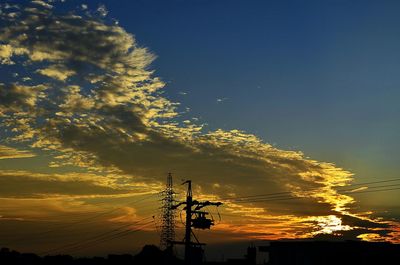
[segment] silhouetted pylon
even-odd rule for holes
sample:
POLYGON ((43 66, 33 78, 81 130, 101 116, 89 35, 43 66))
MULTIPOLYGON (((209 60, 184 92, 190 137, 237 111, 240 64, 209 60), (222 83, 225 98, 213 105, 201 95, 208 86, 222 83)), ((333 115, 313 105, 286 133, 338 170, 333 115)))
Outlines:
POLYGON ((175 208, 173 208, 174 200, 174 195, 172 178, 172 174, 168 172, 166 187, 163 193, 161 218, 162 220, 161 230, 160 243, 160 248, 164 250, 167 249, 172 249, 172 243, 175 238, 175 208))

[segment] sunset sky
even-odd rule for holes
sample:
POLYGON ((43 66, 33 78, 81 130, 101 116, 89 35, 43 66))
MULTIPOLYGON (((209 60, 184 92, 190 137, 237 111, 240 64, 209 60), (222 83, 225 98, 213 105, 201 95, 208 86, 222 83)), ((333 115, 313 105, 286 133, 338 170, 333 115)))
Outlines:
MULTIPOLYGON (((98 1, 59 0, 9 1, 0 3, 0 246, 37 253, 70 253, 74 255, 87 255, 134 252, 145 244, 158 244, 160 195, 168 172, 172 172, 178 200, 183 199, 185 192, 182 180, 193 180, 195 198, 223 201, 224 206, 208 208, 217 223, 211 230, 199 232, 200 239, 213 246, 281 239, 316 238, 400 242, 399 172, 400 98, 400 1, 329 0, 325 1, 197 0, 166 0, 98 1), (78 248, 64 247, 114 230, 120 232, 124 229, 141 230, 125 236, 78 248)), ((182 238, 181 215, 177 212, 178 240, 182 238)))

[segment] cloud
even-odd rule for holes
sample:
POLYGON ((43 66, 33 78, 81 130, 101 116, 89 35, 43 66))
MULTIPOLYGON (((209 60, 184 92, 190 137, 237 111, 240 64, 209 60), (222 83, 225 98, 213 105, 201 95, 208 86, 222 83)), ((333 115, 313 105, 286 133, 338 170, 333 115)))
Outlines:
POLYGON ((104 17, 107 16, 108 12, 108 11, 104 5, 100 5, 97 9, 97 11, 100 15, 100 16, 104 17))
POLYGON ((41 69, 37 70, 37 72, 45 76, 47 76, 61 81, 65 81, 68 77, 72 76, 77 73, 76 72, 62 66, 53 65, 53 66, 43 69, 41 69))
POLYGON ((354 211, 355 200, 351 196, 339 193, 338 188, 349 185, 352 180, 352 173, 333 164, 306 158, 302 152, 281 150, 263 141, 254 135, 238 130, 223 130, 207 131, 202 124, 191 122, 179 122, 179 103, 170 101, 163 93, 164 82, 155 76, 150 66, 155 56, 136 42, 135 38, 121 27, 78 12, 60 13, 48 8, 39 9, 36 3, 34 8, 28 4, 21 13, 10 16, 10 11, 3 10, 2 20, 6 26, 0 29, 1 56, 4 68, 17 61, 21 69, 34 73, 30 85, 22 85, 17 81, 0 83, 0 108, 3 128, 11 130, 14 134, 6 136, 9 141, 24 142, 34 148, 48 151, 55 159, 49 164, 54 170, 71 166, 80 167, 90 173, 90 181, 79 175, 73 174, 77 179, 67 176, 35 175, 29 178, 26 173, 3 176, 5 182, 25 190, 27 194, 43 193, 42 184, 49 187, 52 194, 65 192, 72 195, 97 194, 114 194, 129 190, 127 186, 146 182, 136 190, 157 190, 166 172, 172 171, 182 177, 192 179, 196 185, 196 194, 217 199, 225 197, 227 193, 233 196, 282 192, 287 192, 294 200, 266 202, 260 201, 241 206, 237 203, 227 201, 225 206, 230 214, 256 211, 251 217, 254 221, 236 227, 263 238, 308 237, 320 234, 345 232, 354 228, 355 220, 367 220, 363 224, 367 230, 380 221, 358 213, 354 211), (274 218, 273 223, 278 228, 270 232, 271 222, 261 228, 259 222, 274 218), (30 189, 20 181, 31 181, 30 189))
POLYGON ((218 98, 216 99, 217 103, 221 103, 229 99, 225 97, 223 98, 218 98))
POLYGON ((12 111, 32 109, 35 106, 38 99, 42 94, 40 92, 46 89, 45 85, 29 86, 14 84, 7 84, 7 85, 0 83, 0 99, 1 103, 0 110, 8 112, 12 111))
POLYGON ((0 189, 0 196, 10 198, 45 198, 52 194, 58 195, 59 194, 66 194, 71 195, 72 199, 76 195, 99 195, 97 194, 105 195, 121 193, 110 188, 89 184, 91 183, 80 181, 56 181, 58 180, 49 181, 44 179, 34 178, 26 174, 21 176, 20 174, 0 173, 0 182, 2 186, 0 189))
POLYGON ((38 5, 42 7, 50 9, 54 7, 53 6, 46 2, 42 0, 32 0, 31 2, 34 4, 38 5))
POLYGON ((150 185, 144 182, 142 178, 129 175, 113 174, 102 174, 70 172, 66 173, 37 173, 28 171, 16 170, 0 170, 0 181, 2 184, 0 190, 0 197, 23 197, 25 198, 30 197, 34 198, 64 195, 67 197, 71 194, 71 198, 84 198, 87 194, 87 197, 110 197, 111 194, 117 197, 131 196, 152 193, 156 190, 161 189, 162 185, 160 182, 150 185))
POLYGON ((4 64, 10 64, 13 62, 10 59, 13 53, 13 50, 11 46, 9 45, 0 45, 0 55, 1 63, 4 64))
POLYGON ((28 151, 15 149, 16 148, 9 147, 2 145, 0 145, 0 159, 4 159, 21 158, 26 158, 35 157, 36 155, 28 151))

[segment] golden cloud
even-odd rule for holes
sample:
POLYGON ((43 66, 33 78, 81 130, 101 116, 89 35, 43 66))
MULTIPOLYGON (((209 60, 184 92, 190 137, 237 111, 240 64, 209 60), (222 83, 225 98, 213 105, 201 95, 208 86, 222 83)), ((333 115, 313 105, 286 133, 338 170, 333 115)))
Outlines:
POLYGON ((21 158, 26 158, 35 157, 36 155, 28 151, 15 149, 16 148, 9 147, 2 145, 0 145, 0 159, 4 159, 21 158))
POLYGON ((67 78, 76 74, 77 73, 73 70, 68 69, 63 66, 51 65, 53 66, 51 66, 47 68, 37 70, 37 73, 39 73, 45 76, 47 76, 61 81, 65 81, 67 78))

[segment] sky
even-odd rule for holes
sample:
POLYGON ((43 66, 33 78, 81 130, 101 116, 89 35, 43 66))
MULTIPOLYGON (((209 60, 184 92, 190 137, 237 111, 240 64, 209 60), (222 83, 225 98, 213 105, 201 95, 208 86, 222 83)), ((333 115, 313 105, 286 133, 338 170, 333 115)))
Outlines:
MULTIPOLYGON (((398 170, 400 98, 399 31, 400 18, 397 13, 400 4, 396 1, 240 1, 214 0, 128 1, 29 0, 23 1, 3 1, 0 6, 0 206, 0 244, 25 251, 82 255, 132 252, 147 244, 158 244, 160 196, 156 194, 164 188, 167 173, 172 171, 178 200, 184 197, 184 187, 180 185, 182 179, 192 179, 195 193, 198 198, 224 201, 224 206, 211 208, 216 224, 211 231, 199 231, 200 239, 212 245, 257 242, 278 239, 348 239, 399 242, 398 170), (140 230, 127 236, 83 247, 69 248, 63 246, 107 232, 110 228, 140 230), (239 197, 268 194, 251 200, 239 197)), ((182 237, 179 218, 177 213, 178 237, 182 237)))

